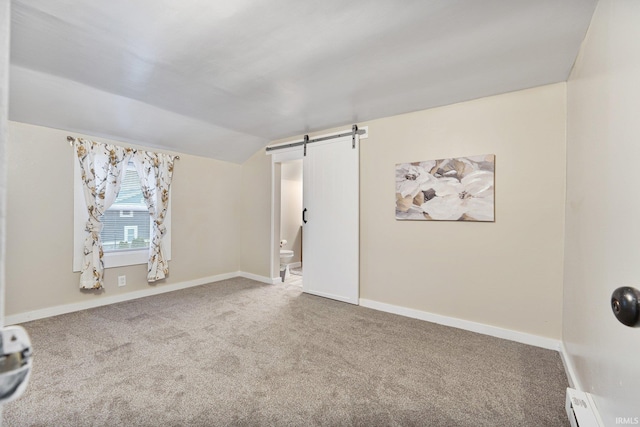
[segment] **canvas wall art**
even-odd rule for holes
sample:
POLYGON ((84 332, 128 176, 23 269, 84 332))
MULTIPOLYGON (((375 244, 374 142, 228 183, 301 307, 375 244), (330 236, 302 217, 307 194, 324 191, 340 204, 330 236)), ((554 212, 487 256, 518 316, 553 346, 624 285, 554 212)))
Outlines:
POLYGON ((494 222, 494 188, 495 154, 475 156, 396 164, 396 219, 403 220, 483 221, 494 222))

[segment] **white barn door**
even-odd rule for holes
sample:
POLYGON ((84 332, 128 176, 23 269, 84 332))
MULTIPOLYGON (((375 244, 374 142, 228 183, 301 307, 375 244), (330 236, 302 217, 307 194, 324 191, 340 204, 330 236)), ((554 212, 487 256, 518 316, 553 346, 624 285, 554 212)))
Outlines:
POLYGON ((304 158, 303 169, 303 221, 304 238, 303 243, 304 262, 303 267, 303 292, 358 305, 359 291, 359 140, 356 136, 355 148, 352 147, 352 138, 348 136, 307 145, 307 154, 304 158))

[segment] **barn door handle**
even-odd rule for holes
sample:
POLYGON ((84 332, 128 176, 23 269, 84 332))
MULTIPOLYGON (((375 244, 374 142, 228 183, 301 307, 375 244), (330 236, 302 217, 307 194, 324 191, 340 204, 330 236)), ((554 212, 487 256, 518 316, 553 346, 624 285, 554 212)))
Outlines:
POLYGON ((306 225, 307 221, 306 216, 307 208, 304 208, 303 212, 302 213, 302 220, 306 225))

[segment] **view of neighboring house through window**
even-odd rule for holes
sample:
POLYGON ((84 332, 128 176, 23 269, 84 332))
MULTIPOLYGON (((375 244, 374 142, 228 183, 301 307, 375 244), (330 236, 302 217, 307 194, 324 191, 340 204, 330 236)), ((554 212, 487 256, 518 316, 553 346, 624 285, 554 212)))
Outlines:
POLYGON ((140 180, 133 164, 130 162, 127 167, 120 191, 112 206, 107 210, 101 219, 103 226, 101 237, 104 252, 148 248, 150 240, 150 216, 141 189, 140 180))

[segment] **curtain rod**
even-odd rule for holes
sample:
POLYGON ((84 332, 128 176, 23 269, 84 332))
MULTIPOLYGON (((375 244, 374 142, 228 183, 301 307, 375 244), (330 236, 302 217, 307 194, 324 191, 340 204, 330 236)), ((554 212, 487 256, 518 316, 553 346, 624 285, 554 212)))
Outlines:
POLYGON ((323 141, 348 136, 362 135, 367 132, 363 129, 358 129, 357 125, 353 125, 351 132, 346 132, 338 134, 319 138, 309 139, 307 134, 304 136, 304 140, 276 146, 270 147, 266 147, 267 152, 276 150, 281 149, 294 147, 308 144, 310 143, 323 141))
MULTIPOLYGON (((67 136, 67 140, 68 140, 71 146, 73 146, 73 142, 75 139, 75 138, 71 136, 67 136)), ((180 156, 177 155, 173 157, 176 158, 174 159, 180 160, 180 156)))

